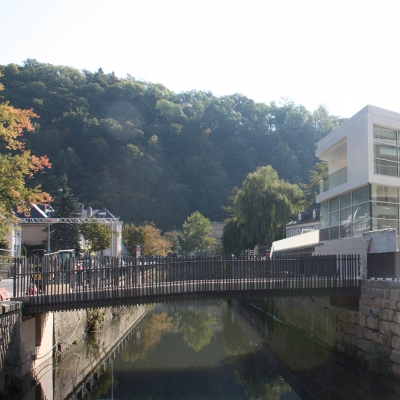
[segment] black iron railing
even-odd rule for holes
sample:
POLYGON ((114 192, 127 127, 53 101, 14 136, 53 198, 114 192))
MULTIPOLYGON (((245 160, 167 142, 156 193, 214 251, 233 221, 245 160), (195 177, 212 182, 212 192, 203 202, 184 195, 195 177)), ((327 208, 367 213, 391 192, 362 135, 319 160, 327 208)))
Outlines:
POLYGON ((63 262, 56 258, 16 258, 14 264, 14 298, 25 301, 24 312, 33 313, 121 305, 153 303, 203 299, 246 298, 280 296, 304 296, 338 294, 359 294, 359 256, 320 256, 306 257, 279 257, 271 259, 255 257, 245 258, 202 257, 188 258, 174 257, 160 258, 108 257, 98 258, 68 259, 63 262))

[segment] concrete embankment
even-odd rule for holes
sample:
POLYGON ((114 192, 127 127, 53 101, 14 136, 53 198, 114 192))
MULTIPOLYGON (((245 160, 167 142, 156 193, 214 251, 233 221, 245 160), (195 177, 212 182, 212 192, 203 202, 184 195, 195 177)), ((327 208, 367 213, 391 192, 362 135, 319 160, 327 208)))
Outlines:
POLYGON ((6 391, 6 386, 12 383, 15 390, 26 393, 36 390, 42 393, 42 398, 67 398, 70 393, 74 393, 81 382, 85 381, 95 366, 101 362, 113 349, 145 314, 149 308, 145 306, 98 309, 91 309, 68 312, 50 313, 22 318, 21 310, 14 310, 0 315, 1 337, 0 348, 1 352, 0 391, 6 391), (62 379, 53 380, 53 370, 62 377, 62 379), (89 343, 86 337, 90 328, 95 331, 90 336, 89 343), (62 361, 62 366, 55 365, 62 361), (36 381, 36 387, 31 384, 36 381))

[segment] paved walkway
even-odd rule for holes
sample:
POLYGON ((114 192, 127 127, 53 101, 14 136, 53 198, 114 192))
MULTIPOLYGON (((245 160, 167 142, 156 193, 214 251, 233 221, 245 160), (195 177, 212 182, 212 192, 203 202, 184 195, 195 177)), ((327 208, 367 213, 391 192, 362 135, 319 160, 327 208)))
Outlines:
POLYGON ((13 295, 13 279, 4 279, 0 281, 0 288, 5 288, 12 299, 13 295))
MULTIPOLYGON (((5 314, 21 309, 23 305, 23 303, 19 301, 14 301, 10 300, 12 301, 4 301, 0 302, 0 314, 5 314)), ((11 299, 13 298, 13 279, 4 279, 0 281, 0 289, 5 288, 7 291, 11 299)))

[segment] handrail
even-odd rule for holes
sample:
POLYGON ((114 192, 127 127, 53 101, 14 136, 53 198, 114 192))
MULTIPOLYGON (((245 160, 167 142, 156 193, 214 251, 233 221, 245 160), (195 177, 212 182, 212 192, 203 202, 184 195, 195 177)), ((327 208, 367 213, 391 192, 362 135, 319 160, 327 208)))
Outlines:
POLYGON ((277 296, 316 295, 320 294, 355 293, 359 290, 359 256, 314 256, 286 257, 280 256, 272 259, 264 257, 227 257, 193 257, 189 258, 173 257, 162 258, 108 257, 75 259, 71 258, 61 261, 56 258, 16 258, 14 264, 14 299, 24 301, 24 313, 34 313, 120 305, 141 304, 201 299, 246 298, 277 296))

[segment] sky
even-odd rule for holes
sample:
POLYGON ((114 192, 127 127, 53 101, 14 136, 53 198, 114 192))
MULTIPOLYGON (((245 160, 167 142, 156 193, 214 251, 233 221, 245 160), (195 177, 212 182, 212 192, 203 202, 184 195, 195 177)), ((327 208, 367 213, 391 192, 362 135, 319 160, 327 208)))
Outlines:
POLYGON ((129 74, 135 78, 162 84, 176 93, 192 90, 210 91, 217 96, 239 93, 258 102, 266 103, 290 100, 312 111, 323 103, 332 115, 350 117, 368 104, 400 112, 400 0, 121 0, 0 0, 0 23, 1 28, 0 65, 12 63, 20 65, 29 57, 44 63, 69 66, 82 70, 97 71, 100 67, 107 73, 114 71, 117 76, 124 77, 129 74))

